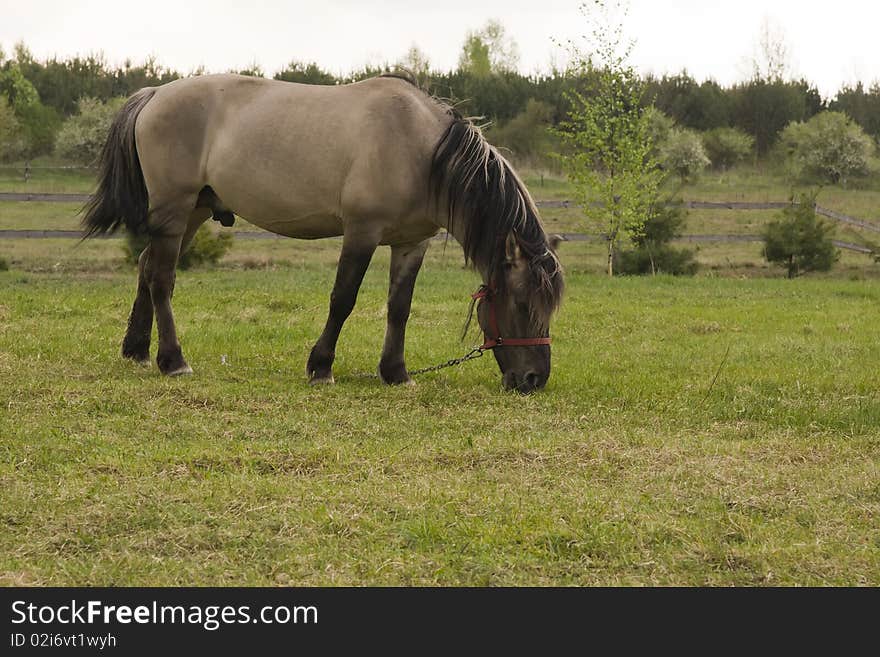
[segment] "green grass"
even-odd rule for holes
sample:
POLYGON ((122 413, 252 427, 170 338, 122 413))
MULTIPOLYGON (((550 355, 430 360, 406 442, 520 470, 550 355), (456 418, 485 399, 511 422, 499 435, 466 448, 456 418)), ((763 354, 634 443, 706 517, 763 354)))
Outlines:
POLYGON ((24 165, 16 166, 0 165, 0 192, 32 192, 55 193, 91 193, 95 186, 95 174, 93 170, 77 168, 72 169, 50 168, 40 168, 40 166, 56 166, 60 163, 50 162, 44 163, 35 163, 29 181, 24 180, 24 165))
MULTIPOLYGON (((877 383, 880 289, 871 281, 698 278, 607 279, 570 265, 566 302, 553 327, 553 373, 547 391, 526 398, 503 392, 492 357, 421 379, 416 387, 388 388, 361 374, 374 372, 381 347, 388 258, 384 250, 376 257, 338 350, 335 386, 312 388, 305 383, 303 364, 324 320, 338 242, 301 243, 287 240, 250 246, 223 268, 180 273, 174 302, 182 343, 196 376, 172 381, 120 360, 118 351, 134 286, 133 271, 118 264, 118 245, 96 241, 83 244, 78 258, 53 269, 28 264, 54 255, 51 242, 13 258, 13 268, 0 276, 0 582, 8 584, 103 585, 264 584, 665 585, 880 584, 880 394, 877 383)), ((408 362, 413 367, 439 362, 464 351, 457 337, 476 278, 462 268, 456 247, 433 246, 419 282, 408 334, 408 362)))

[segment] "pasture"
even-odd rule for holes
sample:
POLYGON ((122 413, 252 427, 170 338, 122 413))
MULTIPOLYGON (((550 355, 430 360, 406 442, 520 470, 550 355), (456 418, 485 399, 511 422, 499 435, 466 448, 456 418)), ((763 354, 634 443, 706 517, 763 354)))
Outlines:
MULTIPOLYGON (((568 269, 566 301, 553 326, 553 372, 546 391, 527 397, 502 392, 493 356, 420 378, 414 387, 387 388, 374 379, 384 327, 388 250, 379 250, 339 343, 335 386, 308 387, 304 363, 324 321, 339 241, 239 240, 220 268, 179 273, 174 308, 184 349, 196 376, 170 380, 120 359, 119 348, 135 286, 133 270, 121 264, 119 241, 2 240, 0 254, 13 264, 0 278, 0 583, 33 585, 732 585, 880 585, 880 404, 876 266, 863 258, 842 274, 789 281, 709 268, 697 279, 600 277, 601 245, 564 243, 561 256, 568 269)), ((416 291, 406 344, 411 369, 463 354, 480 336, 457 340, 477 276, 463 268, 457 245, 432 244, 416 291)))

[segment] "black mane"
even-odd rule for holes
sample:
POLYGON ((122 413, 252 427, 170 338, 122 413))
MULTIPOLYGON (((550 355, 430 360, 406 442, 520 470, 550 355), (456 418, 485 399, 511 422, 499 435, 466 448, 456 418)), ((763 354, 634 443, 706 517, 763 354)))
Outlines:
POLYGON ((431 165, 430 183, 435 199, 447 210, 447 230, 452 234, 455 220, 464 222, 463 247, 466 261, 488 272, 489 280, 499 287, 504 285, 505 241, 512 232, 529 264, 534 318, 538 324, 545 325, 561 300, 563 285, 562 268, 548 241, 533 200, 524 185, 505 158, 485 140, 479 128, 450 108, 452 121, 436 146, 431 165))

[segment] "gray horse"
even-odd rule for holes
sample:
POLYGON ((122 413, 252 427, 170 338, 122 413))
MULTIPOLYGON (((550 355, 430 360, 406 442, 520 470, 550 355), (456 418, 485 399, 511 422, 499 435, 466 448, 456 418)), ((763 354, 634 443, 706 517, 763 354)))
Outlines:
POLYGON ((502 372, 504 387, 526 393, 544 386, 550 374, 549 321, 562 296, 563 272, 528 192, 506 160, 484 139, 477 126, 398 75, 389 75, 341 86, 314 86, 232 75, 213 75, 184 79, 135 93, 114 120, 102 154, 98 188, 82 219, 88 235, 111 232, 123 224, 129 231, 149 235, 149 245, 140 256, 137 292, 122 349, 123 356, 147 364, 154 312, 159 336, 157 363, 161 372, 170 376, 190 373, 177 337, 171 304, 177 260, 204 221, 212 217, 229 226, 236 214, 271 232, 302 239, 344 236, 326 326, 308 358, 307 374, 311 383, 333 382, 332 368, 339 332, 352 310, 366 270, 377 245, 391 245, 391 270, 386 333, 378 371, 383 381, 392 385, 411 382, 404 361, 404 338, 415 282, 430 238, 445 227, 463 247, 466 258, 483 277, 477 316, 502 372))

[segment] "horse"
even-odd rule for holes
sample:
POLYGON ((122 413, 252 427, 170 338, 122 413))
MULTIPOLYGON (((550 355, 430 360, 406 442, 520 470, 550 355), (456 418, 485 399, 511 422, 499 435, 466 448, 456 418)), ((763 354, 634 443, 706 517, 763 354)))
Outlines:
POLYGON ((158 331, 157 369, 168 377, 191 373, 177 336, 171 303, 179 254, 186 250, 198 228, 211 217, 229 226, 237 215, 268 231, 297 239, 343 237, 326 323, 308 358, 306 374, 310 383, 333 383, 332 367, 340 331, 354 307, 360 285, 377 246, 390 245, 391 256, 386 329, 378 370, 386 384, 412 383, 404 359, 405 332, 415 284, 430 239, 445 228, 463 248, 466 263, 480 273, 483 283, 477 295, 477 318, 501 372, 504 389, 528 393, 545 386, 550 374, 550 321, 563 293, 563 270, 526 187, 505 158, 484 137, 478 125, 401 74, 389 74, 339 86, 307 85, 228 74, 191 77, 140 90, 131 96, 113 120, 100 157, 97 190, 82 211, 86 238, 124 228, 150 238, 138 261, 137 290, 122 345, 123 357, 149 366, 153 315, 158 331))

